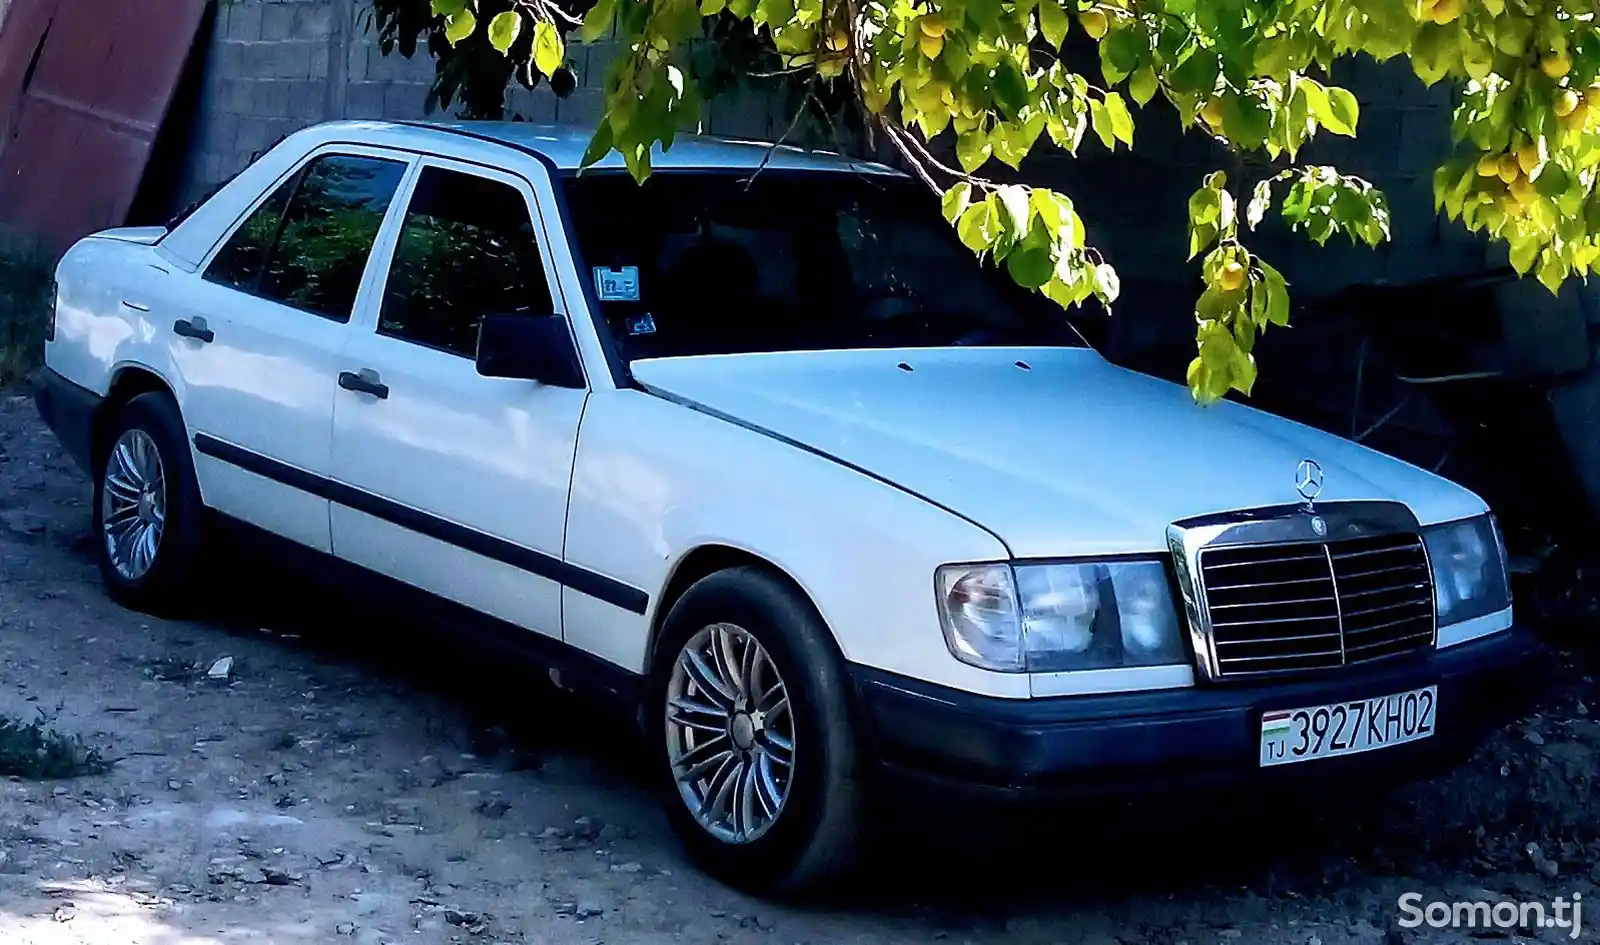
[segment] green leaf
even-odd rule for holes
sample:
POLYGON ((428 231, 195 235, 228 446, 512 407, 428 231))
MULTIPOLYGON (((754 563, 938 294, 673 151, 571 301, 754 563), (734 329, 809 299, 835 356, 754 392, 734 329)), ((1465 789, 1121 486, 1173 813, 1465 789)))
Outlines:
POLYGON ((1538 281, 1546 287, 1553 295, 1559 293, 1560 288, 1568 273, 1568 264, 1553 248, 1545 250, 1537 272, 1538 281))
POLYGON ((1251 393, 1258 374, 1257 366, 1253 355, 1244 351, 1240 348, 1236 348, 1237 353, 1231 362, 1232 386, 1247 395, 1251 393))
MULTIPOLYGON (((582 40, 586 43, 592 43, 608 35, 611 31, 615 18, 616 0, 600 0, 585 14, 580 34, 582 40)), ((724 0, 713 0, 720 4, 724 0)), ((714 15, 714 11, 705 15, 714 15)))
POLYGON ((1149 56, 1148 35, 1144 30, 1133 28, 1120 28, 1112 31, 1100 44, 1101 68, 1107 83, 1114 85, 1121 82, 1139 68, 1149 56))
POLYGON ((985 201, 972 203, 958 220, 957 227, 958 236, 969 249, 976 253, 983 253, 992 249, 998 237, 1000 230, 993 207, 985 201))
POLYGON ((1108 308, 1120 295, 1120 276, 1110 264, 1102 263, 1095 267, 1094 274, 1097 295, 1108 308))
POLYGON ((1208 186, 1199 189, 1189 198, 1188 207, 1190 239, 1190 252, 1188 258, 1192 259, 1211 245, 1220 236, 1221 192, 1208 186))
POLYGON ((999 188, 996 194, 1005 213, 1005 224, 1008 230, 1019 239, 1026 235, 1030 228, 1029 224, 1032 212, 1029 189, 1020 185, 1007 185, 999 188))
POLYGON ((1130 94, 1138 105, 1144 106, 1153 98, 1158 89, 1158 81, 1154 69, 1148 65, 1143 65, 1129 78, 1128 89, 1130 94))
POLYGON ((796 9, 793 0, 757 0, 754 22, 769 24, 780 27, 787 24, 795 18, 796 9))
POLYGON ((954 224, 968 208, 971 202, 972 186, 968 181, 962 181, 957 183, 944 194, 942 201, 943 214, 947 222, 954 224))
POLYGON ((1053 49, 1059 50, 1070 28, 1070 19, 1065 9, 1058 0, 1040 0, 1037 10, 1041 31, 1053 49))
POLYGON ((1063 208, 1056 195, 1045 188, 1034 188, 1030 195, 1030 203, 1047 233, 1053 240, 1059 236, 1063 220, 1063 208))
POLYGON ((586 168, 596 163, 603 158, 612 150, 614 139, 611 124, 607 121, 602 121, 598 126, 580 161, 580 168, 586 168))
POLYGON ((1253 189, 1251 199, 1247 205, 1246 212, 1246 221, 1249 228, 1253 230, 1257 227, 1264 217, 1272 202, 1271 178, 1257 183, 1253 189))
POLYGON ((533 51, 533 59, 537 69, 547 77, 551 76, 564 64, 565 52, 563 40, 553 24, 547 21, 541 20, 536 23, 535 28, 533 51))
POLYGON ((447 19, 445 34, 446 38, 452 45, 456 45, 470 37, 475 32, 477 23, 475 15, 469 10, 463 10, 452 15, 447 19))
POLYGON ((1217 80, 1220 73, 1220 62, 1215 50, 1196 47, 1187 58, 1168 74, 1168 85, 1179 93, 1209 97, 1215 92, 1217 80))
POLYGON ((1537 237, 1523 237, 1509 241, 1509 261, 1519 275, 1525 275, 1532 269, 1537 255, 1541 247, 1537 237))
POLYGON ((1571 177, 1558 163, 1550 162, 1545 164, 1534 181, 1537 190, 1542 196, 1554 200, 1564 195, 1571 185, 1571 177))
POLYGON ((1117 138, 1113 126, 1112 120, 1104 100, 1092 99, 1089 103, 1092 128, 1104 146, 1114 151, 1117 138))
POLYGON ((467 0, 431 0, 431 15, 436 16, 452 17, 464 11, 467 6, 467 0))
POLYGON ((1460 60, 1459 30, 1429 24, 1419 31, 1408 57, 1416 75, 1426 85, 1431 86, 1446 77, 1454 64, 1460 60))
POLYGON ((1134 128, 1133 119, 1121 95, 1113 91, 1106 93, 1104 104, 1113 135, 1131 148, 1133 144, 1134 128))
POLYGON ((488 37, 492 46, 503 54, 508 54, 510 49, 520 34, 523 22, 520 14, 515 11, 505 11, 495 16, 489 24, 488 37))
POLYGON ((981 130, 964 133, 957 137, 956 148, 958 161, 966 172, 971 173, 977 170, 988 160, 992 153, 992 148, 987 136, 981 130))
POLYGON ((1223 121, 1224 131, 1228 139, 1237 145, 1246 149, 1259 148, 1266 140, 1271 130, 1271 112, 1264 101, 1252 94, 1229 94, 1223 98, 1223 121))
POLYGON ((1329 107, 1327 114, 1318 117, 1330 132, 1351 137, 1355 136, 1359 117, 1359 106, 1355 95, 1345 88, 1334 87, 1327 90, 1329 107))
POLYGON ((1024 245, 1006 256, 1006 267, 1012 278, 1021 286, 1031 289, 1039 289, 1051 280, 1055 268, 1048 246, 1024 245))
POLYGON ((994 101, 1008 120, 1014 120, 1022 109, 1027 105, 1028 93, 1025 78, 1012 60, 1007 58, 1001 60, 994 68, 991 89, 994 101))
POLYGON ((1266 305, 1265 318, 1270 324, 1285 327, 1289 324, 1290 312, 1290 304, 1286 281, 1279 271, 1265 262, 1257 260, 1262 276, 1262 284, 1266 292, 1266 305))

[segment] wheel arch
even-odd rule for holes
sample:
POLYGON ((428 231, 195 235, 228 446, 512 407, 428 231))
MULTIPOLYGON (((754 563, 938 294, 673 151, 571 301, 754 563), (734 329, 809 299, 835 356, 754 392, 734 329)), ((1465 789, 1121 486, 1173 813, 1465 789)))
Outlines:
POLYGON ((766 573, 788 586, 805 601, 828 631, 828 639, 836 656, 842 661, 843 657, 838 641, 812 596, 799 581, 776 563, 749 550, 725 544, 707 543, 695 547, 681 557, 670 572, 656 603, 650 624, 644 666, 647 674, 655 664, 657 644, 668 614, 687 590, 700 580, 720 572, 740 567, 751 567, 766 573))
POLYGON ((96 409, 92 418, 91 445, 93 467, 97 469, 104 456, 105 440, 111 424, 123 406, 137 397, 147 393, 164 393, 176 402, 176 396, 170 384, 158 373, 149 367, 138 364, 125 364, 115 369, 105 397, 96 409))

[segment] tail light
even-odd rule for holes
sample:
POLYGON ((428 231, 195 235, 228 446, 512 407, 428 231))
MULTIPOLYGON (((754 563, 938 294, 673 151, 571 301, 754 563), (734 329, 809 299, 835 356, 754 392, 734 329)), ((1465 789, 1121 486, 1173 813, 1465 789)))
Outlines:
POLYGON ((50 295, 50 311, 45 326, 44 336, 46 341, 54 341, 56 333, 56 326, 60 297, 60 284, 52 279, 50 295))

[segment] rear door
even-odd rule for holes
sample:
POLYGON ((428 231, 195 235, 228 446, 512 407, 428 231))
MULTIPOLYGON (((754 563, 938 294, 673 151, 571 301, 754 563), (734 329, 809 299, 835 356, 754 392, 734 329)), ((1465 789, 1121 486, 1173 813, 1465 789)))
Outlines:
POLYGON ((195 439, 198 475, 208 506, 321 551, 330 550, 328 500, 318 493, 330 470, 330 438, 341 353, 350 339, 352 317, 379 232, 413 160, 408 155, 351 146, 315 152, 260 199, 212 253, 159 325, 168 330, 172 362, 183 380, 185 418, 195 439))
POLYGON ((481 166, 425 156, 420 163, 381 286, 363 320, 371 323, 352 338, 341 359, 341 370, 356 377, 335 398, 332 473, 342 490, 331 510, 334 552, 340 557, 540 634, 561 638, 562 557, 568 494, 579 423, 588 392, 478 375, 475 360, 479 325, 486 314, 565 314, 547 274, 554 271, 534 192, 527 178, 481 166))

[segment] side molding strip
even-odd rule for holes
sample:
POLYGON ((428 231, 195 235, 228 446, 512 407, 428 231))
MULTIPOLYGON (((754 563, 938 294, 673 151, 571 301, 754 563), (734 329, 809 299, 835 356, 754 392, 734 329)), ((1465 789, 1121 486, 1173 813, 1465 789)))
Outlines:
POLYGON ((647 592, 540 552, 435 516, 354 487, 288 465, 204 434, 194 435, 194 446, 199 452, 255 474, 373 516, 390 523, 548 579, 583 594, 642 616, 647 612, 649 600, 647 592))

